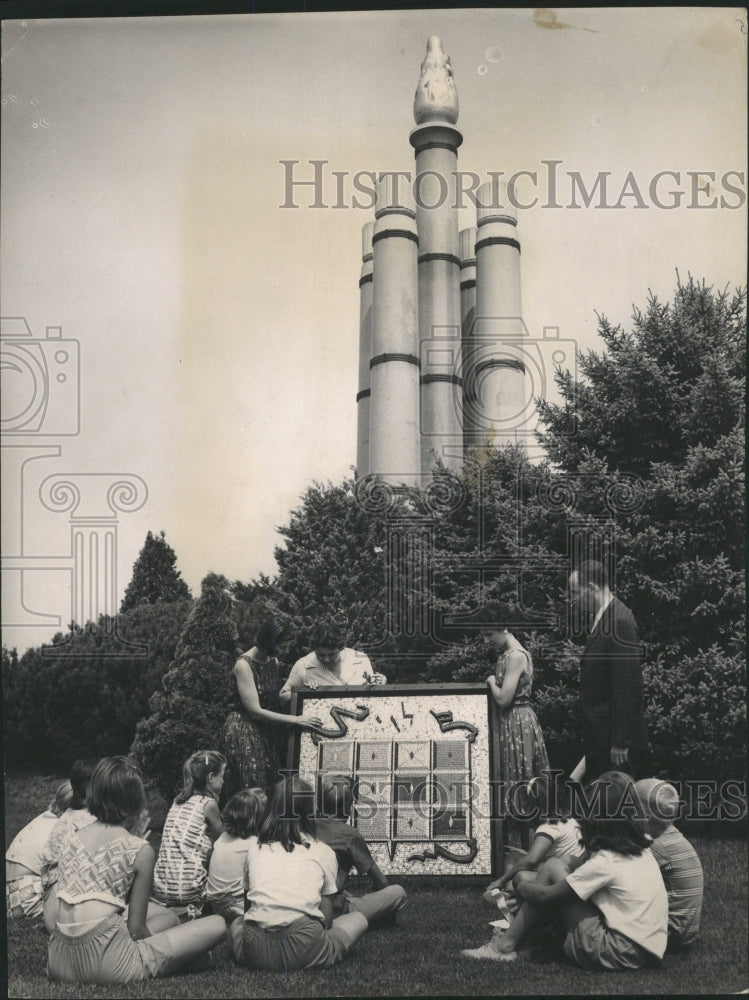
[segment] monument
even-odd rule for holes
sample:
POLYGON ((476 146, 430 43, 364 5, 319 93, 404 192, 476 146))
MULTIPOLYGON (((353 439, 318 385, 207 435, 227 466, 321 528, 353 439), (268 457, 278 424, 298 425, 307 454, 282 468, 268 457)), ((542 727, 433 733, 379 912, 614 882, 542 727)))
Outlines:
POLYGON ((504 186, 497 178, 478 188, 475 197, 478 225, 459 231, 458 216, 461 193, 457 159, 463 137, 457 126, 459 107, 452 67, 439 38, 433 35, 428 41, 414 102, 415 127, 410 134, 416 167, 412 185, 400 175, 384 174, 377 188, 375 222, 364 225, 360 302, 360 345, 357 452, 357 476, 369 475, 395 483, 417 483, 430 474, 438 460, 453 471, 460 468, 469 450, 490 441, 495 445, 516 441, 517 417, 529 403, 521 342, 525 335, 520 298, 520 245, 517 235, 517 211, 507 207, 504 186))

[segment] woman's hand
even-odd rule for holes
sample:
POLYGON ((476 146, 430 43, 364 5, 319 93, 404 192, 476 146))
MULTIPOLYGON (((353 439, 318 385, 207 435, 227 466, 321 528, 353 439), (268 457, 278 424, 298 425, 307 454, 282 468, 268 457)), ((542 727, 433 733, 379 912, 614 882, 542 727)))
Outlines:
POLYGON ((304 682, 305 686, 312 690, 317 689, 319 685, 319 681, 313 677, 308 677, 304 682))
POLYGON ((486 682, 487 686, 491 689, 496 688, 496 679, 494 675, 490 675, 492 676, 487 677, 486 682))
POLYGON ((295 720, 299 727, 312 729, 317 728, 321 728, 323 724, 322 719, 316 716, 306 715, 302 715, 295 720))

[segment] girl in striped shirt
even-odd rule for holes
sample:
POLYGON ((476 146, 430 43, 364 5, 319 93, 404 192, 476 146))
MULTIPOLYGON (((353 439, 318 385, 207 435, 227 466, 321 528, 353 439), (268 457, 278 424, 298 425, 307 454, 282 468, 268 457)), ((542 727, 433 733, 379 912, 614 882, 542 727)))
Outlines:
POLYGON ((227 762, 221 752, 203 749, 193 754, 183 765, 183 788, 175 798, 165 821, 159 853, 154 872, 153 894, 156 900, 170 907, 185 908, 189 919, 201 913, 206 900, 207 869, 214 842, 224 830, 218 806, 218 799, 223 785, 227 762))

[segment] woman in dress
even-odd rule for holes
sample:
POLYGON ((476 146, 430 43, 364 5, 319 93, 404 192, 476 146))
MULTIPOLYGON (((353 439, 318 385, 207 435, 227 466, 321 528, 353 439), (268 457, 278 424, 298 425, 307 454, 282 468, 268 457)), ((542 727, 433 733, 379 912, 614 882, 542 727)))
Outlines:
POLYGON ((256 787, 268 789, 276 783, 285 754, 282 734, 279 727, 296 725, 302 728, 313 728, 322 724, 320 719, 311 715, 292 716, 278 712, 278 694, 281 684, 279 660, 274 656, 280 637, 273 620, 263 623, 256 636, 253 647, 238 658, 233 669, 236 685, 235 702, 226 722, 224 736, 226 755, 229 764, 227 785, 231 794, 241 788, 256 787))
POLYGON ((493 648, 499 652, 495 674, 487 678, 495 715, 495 730, 498 734, 500 777, 506 795, 516 783, 526 781, 549 770, 549 763, 542 731, 530 702, 533 673, 531 657, 519 641, 507 628, 494 627, 481 630, 493 648))

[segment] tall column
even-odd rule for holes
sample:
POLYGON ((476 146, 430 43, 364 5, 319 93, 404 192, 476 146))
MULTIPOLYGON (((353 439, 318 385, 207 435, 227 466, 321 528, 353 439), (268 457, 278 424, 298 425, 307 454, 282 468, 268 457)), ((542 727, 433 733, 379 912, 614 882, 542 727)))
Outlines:
POLYGON ((372 339, 370 421, 369 473, 395 484, 403 482, 416 486, 420 477, 419 416, 418 302, 417 277, 418 239, 415 214, 406 184, 397 185, 398 178, 391 175, 383 177, 378 186, 374 231, 372 239, 373 257, 372 339))
POLYGON ((462 465, 462 382, 460 374, 460 282, 456 193, 457 150, 463 137, 455 125, 458 118, 458 99, 449 58, 443 52, 440 39, 433 35, 429 39, 414 102, 415 128, 409 137, 417 158, 414 188, 419 238, 419 327, 421 370, 421 438, 422 472, 429 473, 438 457, 450 468, 457 469, 462 465))
POLYGON ((359 375, 359 386, 357 394, 357 410, 358 414, 356 467, 358 477, 366 476, 369 471, 370 411, 371 384, 370 373, 370 363, 372 352, 373 251, 372 242, 374 222, 367 222, 362 229, 362 269, 359 281, 360 295, 359 375))
MULTIPOLYGON (((475 247, 477 231, 475 226, 459 231, 461 320, 463 355, 463 364, 464 394, 468 383, 470 353, 470 339, 472 334, 476 311, 476 262, 475 247)), ((472 446, 475 423, 472 406, 466 406, 464 397, 463 413, 464 453, 472 446)))
POLYGON ((470 342, 470 374, 466 397, 476 422, 472 435, 475 444, 484 444, 488 437, 496 445, 517 442, 517 428, 527 421, 532 400, 527 394, 524 343, 527 339, 522 319, 520 285, 520 246, 517 233, 517 211, 505 203, 505 186, 495 178, 477 190, 476 289, 476 320, 470 342))

